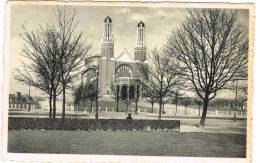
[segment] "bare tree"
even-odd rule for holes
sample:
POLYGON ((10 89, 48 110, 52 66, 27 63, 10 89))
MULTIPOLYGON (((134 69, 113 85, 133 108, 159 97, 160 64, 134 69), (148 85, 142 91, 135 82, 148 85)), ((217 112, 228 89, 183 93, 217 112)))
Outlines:
POLYGON ((197 96, 195 100, 196 104, 198 104, 199 116, 201 115, 201 107, 202 103, 201 98, 197 96))
POLYGON ((53 117, 55 119, 56 107, 56 98, 60 92, 59 90, 60 74, 57 63, 59 60, 56 44, 57 45, 57 36, 54 28, 47 25, 46 28, 41 27, 37 30, 29 32, 24 28, 24 33, 20 34, 25 43, 25 45, 22 50, 22 54, 28 61, 28 63, 23 62, 23 70, 19 69, 16 70, 15 78, 19 81, 32 86, 38 88, 49 95, 49 118, 53 117))
POLYGON ((138 63, 139 70, 143 79, 143 85, 153 90, 156 96, 156 97, 159 101, 159 117, 157 118, 161 119, 162 107, 164 97, 168 94, 173 87, 179 84, 178 82, 178 78, 174 72, 177 67, 177 65, 171 58, 168 53, 167 54, 164 50, 160 50, 154 49, 151 53, 147 60, 149 64, 147 64, 143 62, 138 63))
POLYGON ((116 87, 116 92, 115 96, 116 104, 116 111, 119 112, 119 99, 120 101, 119 90, 120 90, 119 87, 116 87))
POLYGON ((51 105, 51 101, 53 101, 53 116, 55 119, 56 113, 56 96, 62 92, 57 90, 61 87, 63 96, 62 119, 65 119, 65 115, 66 89, 73 80, 79 76, 81 68, 85 66, 84 61, 90 49, 90 45, 85 42, 82 38, 82 32, 77 33, 77 22, 75 21, 76 13, 72 13, 65 8, 62 9, 58 9, 56 14, 57 22, 57 26, 48 27, 48 25, 46 29, 42 28, 38 31, 34 32, 25 32, 24 39, 27 45, 23 50, 23 54, 31 61, 31 65, 24 64, 25 68, 23 74, 21 71, 17 71, 17 80, 21 81, 28 84, 29 83, 33 86, 39 88, 45 92, 49 94, 50 112, 50 117, 52 108, 51 105))
POLYGON ((87 97, 90 101, 90 113, 92 113, 93 106, 93 102, 96 96, 97 92, 96 89, 97 91, 96 84, 96 79, 94 82, 90 83, 86 86, 87 90, 87 97))
POLYGON ((183 95, 182 91, 181 90, 182 88, 180 87, 184 85, 178 85, 176 89, 175 90, 171 90, 170 94, 169 92, 169 97, 172 102, 175 103, 175 111, 174 112, 175 116, 177 116, 178 106, 179 97, 183 95))
POLYGON ((80 86, 74 90, 74 106, 78 107, 80 104, 80 102, 82 98, 82 95, 83 91, 82 93, 83 89, 82 86, 80 86))
POLYGON ((64 9, 58 9, 57 16, 57 31, 59 35, 58 40, 59 38, 59 42, 58 47, 60 55, 59 56, 60 58, 59 67, 61 75, 61 80, 63 100, 62 111, 62 119, 66 118, 65 117, 66 90, 71 82, 76 78, 82 73, 81 71, 84 66, 85 66, 84 62, 87 56, 90 49, 90 45, 83 40, 82 36, 82 32, 77 33, 77 28, 78 22, 74 19, 76 19, 76 13, 66 9, 67 8, 62 8, 64 9))
POLYGON ((247 87, 243 87, 242 89, 242 93, 240 95, 239 99, 241 107, 241 109, 244 109, 244 106, 247 100, 247 90, 248 88, 247 87))
POLYGON ((114 82, 111 82, 111 90, 114 94, 115 102, 116 100, 116 112, 119 112, 119 102, 120 98, 119 93, 119 86, 116 86, 114 82))
POLYGON ((168 38, 167 48, 171 53, 173 58, 181 64, 181 68, 178 70, 181 77, 185 80, 189 82, 191 87, 195 90, 196 94, 203 100, 203 111, 200 122, 200 126, 204 126, 209 101, 213 99, 217 94, 217 92, 223 88, 228 81, 232 80, 235 76, 239 76, 241 71, 246 70, 248 46, 248 33, 246 29, 241 26, 238 20, 238 15, 236 11, 227 11, 223 9, 197 9, 189 12, 189 15, 183 23, 181 27, 168 38))
POLYGON ((243 79, 236 79, 232 81, 233 82, 229 84, 231 85, 225 88, 235 93, 234 105, 233 109, 234 107, 234 122, 236 121, 237 113, 239 107, 242 108, 247 99, 247 85, 243 84, 242 86, 241 84, 242 80, 245 80, 243 79), (239 81, 240 83, 238 86, 239 81))
MULTIPOLYGON (((156 96, 157 98, 155 90, 151 87, 147 86, 149 85, 144 85, 143 88, 143 95, 144 97, 148 97, 151 104, 152 114, 154 111, 154 104, 156 101, 156 96)), ((136 107, 136 111, 137 113, 137 109, 136 107)))
MULTIPOLYGON (((140 96, 140 91, 138 86, 137 85, 136 86, 135 91, 134 101, 135 103, 135 114, 137 114, 138 110, 137 112, 138 106, 138 104, 140 96)), ((138 82, 139 83, 141 82, 137 81, 139 82, 136 81, 136 85, 138 82)))
POLYGON ((187 108, 191 103, 191 99, 189 97, 185 97, 183 100, 183 104, 185 108, 185 116, 188 115, 187 108))
POLYGON ((241 106, 243 106, 247 99, 247 83, 246 85, 243 81, 246 81, 247 79, 247 71, 241 71, 240 75, 235 77, 234 78, 232 82, 231 86, 227 86, 228 88, 226 89, 233 91, 235 94, 235 99, 234 116, 234 122, 236 121, 236 117, 237 111, 239 107, 239 103, 241 103, 241 106), (241 85, 241 84, 238 85, 238 83, 241 83, 242 81, 244 84, 241 85))
POLYGON ((93 106, 93 102, 96 96, 96 80, 93 80, 93 81, 85 83, 84 85, 81 85, 77 88, 76 88, 74 92, 75 100, 79 102, 77 103, 80 104, 80 102, 83 98, 84 106, 85 108, 85 103, 86 101, 84 100, 89 100, 90 102, 90 115, 92 112, 93 106))

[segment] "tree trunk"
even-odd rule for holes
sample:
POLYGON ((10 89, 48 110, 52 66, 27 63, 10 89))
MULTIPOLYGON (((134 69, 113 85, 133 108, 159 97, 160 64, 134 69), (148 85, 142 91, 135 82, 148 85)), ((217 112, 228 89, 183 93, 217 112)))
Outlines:
POLYGON ((201 104, 199 104, 199 115, 200 117, 200 112, 201 104))
POLYGON ((154 111, 154 103, 153 99, 151 103, 152 107, 152 114, 154 111))
POLYGON ((98 75, 98 71, 97 73, 96 86, 96 102, 95 115, 95 120, 99 119, 98 118, 98 104, 99 106, 98 101, 98 93, 99 95, 98 87, 99 83, 98 85, 99 80, 98 75))
POLYGON ((175 116, 177 116, 177 111, 178 101, 176 99, 176 103, 175 107, 176 105, 175 110, 175 116))
POLYGON ((162 102, 162 107, 163 105, 162 110, 165 111, 164 106, 165 102, 164 104, 164 99, 162 102))
POLYGON ((185 103, 185 117, 187 114, 187 105, 185 103))
POLYGON ((52 93, 50 93, 49 98, 49 117, 51 120, 52 116, 52 93))
POLYGON ((233 120, 235 123, 236 119, 237 114, 236 116, 237 108, 235 106, 234 111, 234 118, 233 120))
POLYGON ((157 119, 161 120, 161 116, 162 108, 162 97, 159 97, 159 118, 157 119))
POLYGON ((128 102, 129 104, 128 100, 126 103, 126 107, 125 111, 126 115, 128 111, 128 102))
POLYGON ((93 99, 91 99, 90 102, 90 115, 92 113, 93 101, 93 99))
POLYGON ((86 97, 84 92, 84 111, 86 107, 86 97))
POLYGON ((117 97, 116 102, 116 111, 119 112, 119 97, 117 97))
POLYGON ((136 100, 135 103, 135 114, 137 114, 138 106, 138 100, 136 100))
POLYGON ((66 119, 65 118, 65 110, 66 96, 66 88, 63 83, 63 91, 62 89, 63 97, 62 110, 62 120, 66 119))
POLYGON ((53 119, 57 118, 56 117, 56 96, 54 92, 53 101, 53 119))
POLYGON ((200 122, 200 124, 203 128, 204 126, 206 117, 208 105, 209 99, 208 95, 205 95, 205 97, 203 103, 203 110, 200 122))
POLYGON ((29 103, 28 112, 30 112, 31 108, 31 104, 30 91, 30 82, 29 84, 29 103))
POLYGON ((236 120, 236 112, 238 107, 238 103, 237 96, 238 95, 237 88, 238 90, 237 85, 237 80, 236 82, 236 86, 235 99, 235 105, 234 118, 234 123, 236 120))
POLYGON ((119 112, 119 91, 117 86, 116 89, 115 97, 116 103, 116 112, 119 112))

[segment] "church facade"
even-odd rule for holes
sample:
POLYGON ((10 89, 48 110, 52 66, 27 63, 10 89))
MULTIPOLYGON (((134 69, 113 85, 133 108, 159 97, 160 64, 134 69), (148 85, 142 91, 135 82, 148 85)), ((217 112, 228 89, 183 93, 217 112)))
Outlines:
MULTIPOLYGON (((113 33, 112 29, 113 29, 112 19, 108 16, 104 19, 104 30, 101 48, 101 52, 99 56, 100 56, 97 62, 99 71, 98 76, 99 81, 98 86, 101 96, 109 96, 114 95, 118 97, 122 100, 133 100, 140 95, 142 87, 140 80, 140 74, 138 70, 137 63, 146 61, 146 54, 147 48, 146 50, 145 33, 145 25, 141 20, 137 25, 137 37, 136 46, 134 50, 134 57, 131 56, 127 50, 122 51, 115 59, 114 48, 114 40, 113 33)), ((86 80, 90 80, 95 74, 90 75, 87 71, 82 77, 86 80)))

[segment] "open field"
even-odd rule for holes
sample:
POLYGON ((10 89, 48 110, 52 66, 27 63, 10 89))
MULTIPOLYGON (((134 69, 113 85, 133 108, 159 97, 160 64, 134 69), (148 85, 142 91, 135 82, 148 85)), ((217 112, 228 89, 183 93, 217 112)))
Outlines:
POLYGON ((26 153, 51 153, 86 154, 133 155, 144 155, 167 156, 189 156, 212 157, 245 157, 246 153, 246 136, 237 134, 207 133, 186 132, 182 133, 164 132, 121 132, 83 131, 46 131, 32 130, 28 131, 20 130, 9 131, 9 136, 8 151, 15 153, 25 152, 26 153))

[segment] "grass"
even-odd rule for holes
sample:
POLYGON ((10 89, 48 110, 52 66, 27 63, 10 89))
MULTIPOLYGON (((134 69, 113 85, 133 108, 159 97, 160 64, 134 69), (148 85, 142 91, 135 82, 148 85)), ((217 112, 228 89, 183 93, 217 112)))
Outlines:
POLYGON ((182 132, 178 133, 170 132, 114 132, 110 131, 106 132, 100 131, 56 131, 26 130, 14 130, 9 131, 8 144, 8 151, 14 153, 49 153, 82 154, 98 154, 121 155, 125 155, 170 156, 219 157, 246 157, 246 135, 240 134, 213 133, 195 132, 182 132))
MULTIPOLYGON (((195 119, 181 118, 181 132, 177 133, 171 132, 123 132, 119 131, 115 132, 109 131, 57 131, 52 130, 48 131, 34 130, 11 130, 8 134, 8 151, 12 153, 52 153, 57 154, 61 153, 66 154, 90 154, 133 155, 164 156, 183 156, 206 157, 237 157, 241 158, 246 156, 246 119, 233 122, 233 120, 207 119, 204 128, 197 128, 194 125, 199 123, 199 118, 195 119)), ((125 118, 126 114, 123 113, 101 112, 99 117, 108 118, 125 118)), ((134 113, 134 119, 151 119, 151 113, 141 114, 135 115, 134 113)), ((93 118, 94 114, 90 114, 87 118, 93 118)), ((157 119, 157 114, 154 114, 153 119, 157 119)), ((173 118, 166 118, 169 119, 180 119, 175 117, 173 118)))

